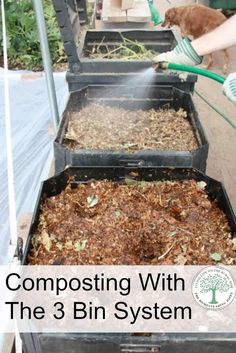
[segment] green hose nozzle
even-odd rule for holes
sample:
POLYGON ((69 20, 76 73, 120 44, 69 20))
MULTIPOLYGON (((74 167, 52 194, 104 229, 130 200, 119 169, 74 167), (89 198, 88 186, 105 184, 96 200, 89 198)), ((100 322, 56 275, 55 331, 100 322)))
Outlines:
POLYGON ((151 19, 155 26, 161 24, 163 21, 162 17, 156 8, 153 3, 153 0, 147 0, 148 2, 149 7, 152 17, 151 19))

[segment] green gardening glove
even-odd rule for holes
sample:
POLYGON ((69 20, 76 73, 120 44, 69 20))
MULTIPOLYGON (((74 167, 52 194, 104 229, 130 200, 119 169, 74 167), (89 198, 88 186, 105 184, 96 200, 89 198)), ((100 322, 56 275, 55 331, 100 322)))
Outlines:
POLYGON ((226 79, 223 85, 223 91, 224 93, 230 101, 231 100, 235 105, 236 103, 236 73, 231 73, 226 79))
POLYGON ((203 57, 198 55, 193 47, 192 48, 191 41, 187 38, 185 38, 171 51, 160 54, 153 58, 153 63, 156 64, 160 62, 169 62, 173 63, 178 64, 193 66, 198 65, 202 63, 203 57))

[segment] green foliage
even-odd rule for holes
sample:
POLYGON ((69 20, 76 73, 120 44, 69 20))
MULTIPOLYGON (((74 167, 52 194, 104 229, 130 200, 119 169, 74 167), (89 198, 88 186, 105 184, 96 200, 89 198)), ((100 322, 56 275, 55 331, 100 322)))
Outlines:
POLYGON ((87 2, 87 14, 89 21, 90 22, 92 18, 94 11, 94 4, 90 2, 87 2))
POLYGON ((214 260, 216 262, 222 261, 221 260, 221 254, 217 253, 214 253, 210 255, 210 258, 214 260))
POLYGON ((81 251, 85 249, 87 242, 87 240, 83 240, 81 241, 77 241, 74 245, 76 251, 81 251))
POLYGON ((148 186, 148 182, 144 181, 139 181, 132 178, 126 177, 124 181, 126 185, 130 185, 129 186, 131 185, 136 186, 140 188, 146 188, 148 186))
MULTIPOLYGON (((31 0, 5 0, 5 11, 8 46, 8 55, 10 67, 19 68, 21 69, 38 70, 42 69, 42 61, 35 14, 31 0)), ((50 0, 43 0, 44 11, 44 15, 47 27, 47 32, 52 62, 57 63, 65 60, 64 47, 61 39, 58 25, 56 19, 54 10, 50 0)), ((0 56, 3 56, 2 39, 2 31, 0 31, 0 56)))

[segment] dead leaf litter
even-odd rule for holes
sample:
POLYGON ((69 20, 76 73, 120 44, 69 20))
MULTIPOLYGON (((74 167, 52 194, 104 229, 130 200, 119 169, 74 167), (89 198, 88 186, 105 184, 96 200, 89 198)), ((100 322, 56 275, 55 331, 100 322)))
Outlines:
POLYGON ((172 109, 166 110, 161 109, 157 110, 152 109, 146 110, 129 110, 119 107, 113 107, 98 103, 90 103, 79 111, 74 112, 70 112, 68 127, 63 142, 66 148, 74 150, 78 149, 121 150, 132 152, 143 149, 152 150, 165 150, 188 151, 193 151, 197 149, 198 145, 193 129, 187 117, 187 113, 181 108, 177 111, 172 109))

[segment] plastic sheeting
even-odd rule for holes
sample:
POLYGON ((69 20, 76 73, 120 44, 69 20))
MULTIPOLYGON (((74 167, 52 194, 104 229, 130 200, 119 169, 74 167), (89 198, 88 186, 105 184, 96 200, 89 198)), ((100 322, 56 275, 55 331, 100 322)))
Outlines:
MULTIPOLYGON (((17 215, 17 221, 25 215, 33 212, 41 181, 47 178, 53 158, 53 150, 52 150, 54 134, 45 78, 42 73, 29 73, 13 72, 9 71, 10 102, 11 108, 12 141, 13 147, 14 171, 15 192, 17 215)), ((4 114, 3 75, 3 70, 0 68, 0 141, 1 145, 0 150, 0 265, 9 262, 9 245, 10 237, 9 230, 8 195, 6 161, 6 152, 4 114)), ((55 73, 54 75, 58 104, 60 115, 65 107, 68 97, 68 87, 65 78, 65 73, 55 73)))

